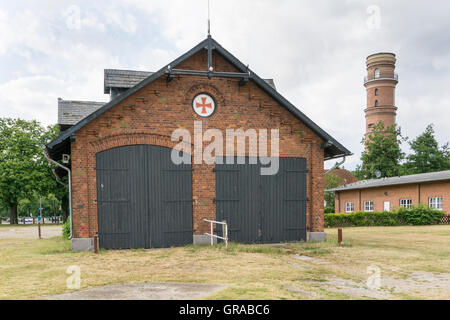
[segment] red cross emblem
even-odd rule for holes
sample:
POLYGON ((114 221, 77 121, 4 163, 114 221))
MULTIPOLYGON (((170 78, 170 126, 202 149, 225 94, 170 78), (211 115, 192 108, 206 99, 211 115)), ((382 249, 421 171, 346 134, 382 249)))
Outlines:
POLYGON ((215 102, 213 98, 207 94, 203 93, 196 96, 193 101, 193 108, 196 113, 200 116, 205 118, 210 116, 214 113, 215 109, 215 102))
POLYGON ((201 114, 207 114, 207 112, 206 108, 208 108, 212 109, 212 104, 210 103, 206 103, 207 99, 207 97, 201 97, 202 103, 200 103, 196 102, 196 108, 202 108, 201 114))

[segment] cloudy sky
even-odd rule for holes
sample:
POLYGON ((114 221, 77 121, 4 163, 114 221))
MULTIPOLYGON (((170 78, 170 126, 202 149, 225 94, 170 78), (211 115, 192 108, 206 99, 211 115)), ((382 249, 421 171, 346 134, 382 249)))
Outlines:
MULTIPOLYGON (((433 123, 440 143, 450 140, 450 18, 450 3, 446 1, 426 1, 302 0, 250 0, 211 0, 212 36, 262 77, 274 78, 279 92, 355 154, 347 160, 346 167, 352 169, 358 164, 362 148, 360 144, 364 131, 365 123, 363 111, 366 99, 363 84, 366 55, 382 51, 394 52, 398 57, 397 70, 400 80, 397 90, 398 122, 404 134, 412 138, 423 132, 427 124, 433 123)), ((206 37, 207 0, 171 1, 128 0, 124 1, 63 1, 59 0, 21 1, 0 0, 0 117, 18 117, 38 120, 45 124, 57 123, 57 98, 80 100, 108 101, 108 97, 103 94, 103 68, 122 68, 155 71, 191 48, 206 37)))

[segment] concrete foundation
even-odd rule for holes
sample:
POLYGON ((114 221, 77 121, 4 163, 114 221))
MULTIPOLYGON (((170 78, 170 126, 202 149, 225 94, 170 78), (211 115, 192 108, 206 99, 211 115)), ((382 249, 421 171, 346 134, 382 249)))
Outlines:
POLYGON ((72 250, 75 251, 93 251, 94 247, 94 242, 93 238, 73 238, 72 241, 72 250))
POLYGON ((326 241, 327 237, 326 233, 324 232, 307 232, 307 241, 310 242, 322 242, 326 241))
MULTIPOLYGON (((209 245, 211 244, 211 240, 210 236, 204 235, 194 235, 193 238, 193 244, 196 245, 209 245)), ((214 238, 213 239, 214 244, 217 244, 217 240, 218 239, 214 238)))
MULTIPOLYGON (((94 242, 93 238, 73 238, 72 241, 72 251, 93 251, 94 247, 94 242)), ((326 241, 326 232, 307 232, 307 242, 321 242, 326 241)), ((211 241, 209 236, 203 235, 193 235, 193 245, 210 245, 211 241)), ((217 239, 215 237, 212 242, 217 245, 217 239)))

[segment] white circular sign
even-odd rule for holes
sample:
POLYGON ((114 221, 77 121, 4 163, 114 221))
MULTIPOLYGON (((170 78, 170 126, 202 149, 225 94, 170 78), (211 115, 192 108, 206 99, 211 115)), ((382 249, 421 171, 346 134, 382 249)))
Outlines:
POLYGON ((216 107, 215 102, 213 98, 207 94, 201 93, 203 94, 198 94, 193 100, 193 104, 192 106, 196 114, 203 118, 210 117, 214 112, 216 107))

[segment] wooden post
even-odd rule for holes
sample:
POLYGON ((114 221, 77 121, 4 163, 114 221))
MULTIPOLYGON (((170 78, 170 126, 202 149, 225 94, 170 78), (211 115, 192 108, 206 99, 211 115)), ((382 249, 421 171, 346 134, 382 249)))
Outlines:
POLYGON ((99 239, 98 234, 97 232, 94 236, 94 253, 97 254, 98 254, 98 241, 99 239))
POLYGON ((342 240, 342 230, 340 227, 338 230, 338 242, 339 246, 341 246, 342 240))
POLYGON ((41 238, 41 229, 40 222, 38 219, 38 234, 40 240, 41 238))

